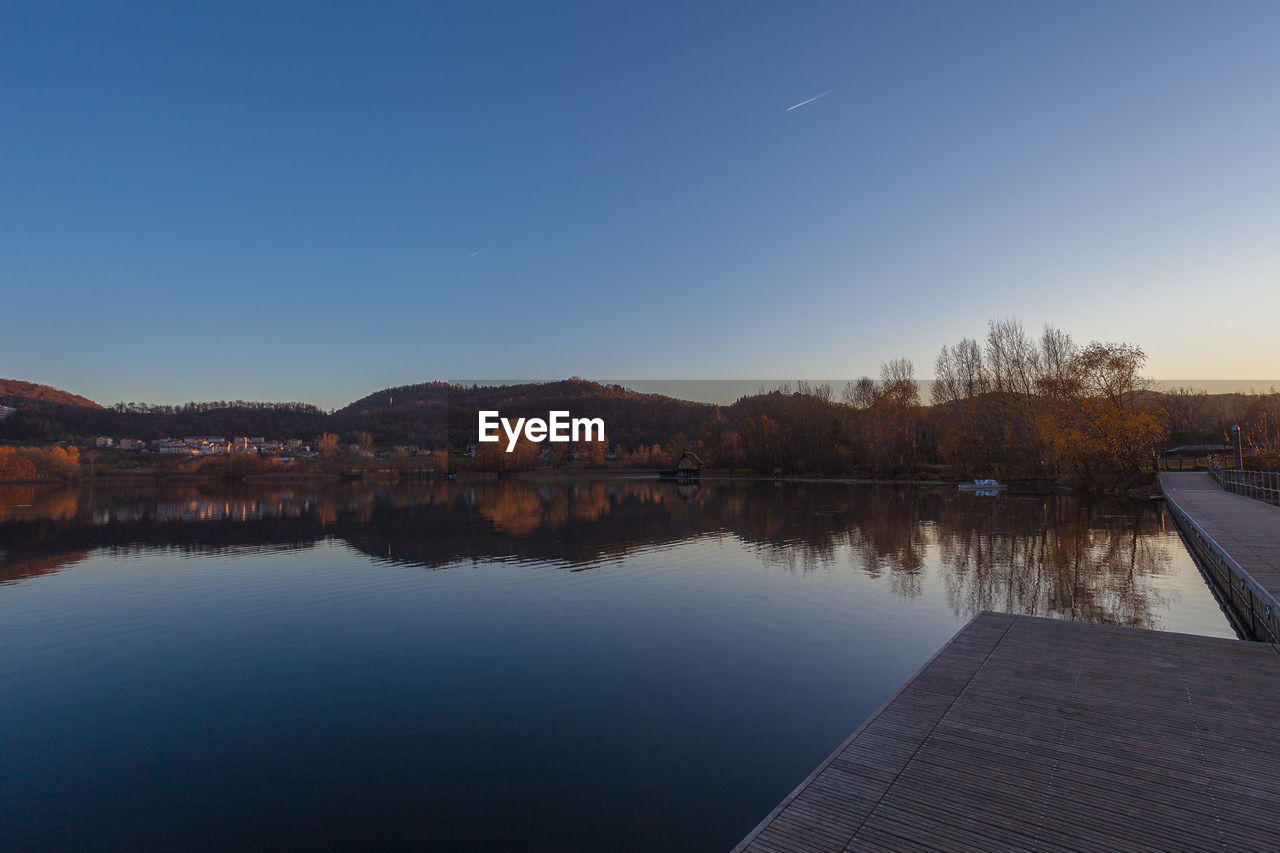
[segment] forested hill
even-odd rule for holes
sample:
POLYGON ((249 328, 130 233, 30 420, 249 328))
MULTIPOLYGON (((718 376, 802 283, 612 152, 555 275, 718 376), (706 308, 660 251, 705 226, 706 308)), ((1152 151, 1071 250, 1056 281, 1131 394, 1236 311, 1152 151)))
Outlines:
POLYGON ((458 448, 475 442, 478 411, 499 410, 504 417, 546 417, 550 410, 565 410, 575 417, 604 418, 609 445, 665 444, 677 435, 693 436, 714 410, 713 406, 576 379, 502 386, 455 386, 436 381, 381 390, 329 414, 306 403, 261 403, 241 401, 218 401, 175 406, 123 403, 104 408, 81 397, 30 383, 11 384, 48 391, 43 398, 29 395, 13 399, 18 412, 0 424, 0 440, 38 442, 66 440, 84 441, 99 435, 147 440, 188 435, 263 436, 272 439, 300 438, 309 443, 324 431, 338 434, 344 442, 354 441, 356 432, 368 432, 378 444, 415 444, 425 448, 443 448, 446 438, 458 448))
POLYGON ((509 418, 545 417, 554 410, 568 411, 572 417, 602 418, 606 424, 608 444, 632 447, 641 444, 665 443, 678 434, 692 436, 714 409, 712 405, 680 400, 656 394, 643 394, 615 385, 604 385, 577 378, 553 382, 490 386, 454 386, 437 382, 385 389, 353 403, 333 414, 333 427, 339 431, 362 430, 370 433, 377 441, 439 446, 445 434, 456 447, 475 442, 479 410, 495 410, 509 418))
POLYGON ((448 383, 437 381, 384 389, 359 399, 338 410, 336 414, 343 416, 358 415, 363 413, 410 409, 420 409, 435 405, 445 405, 452 388, 448 383))
POLYGON ((606 426, 607 445, 633 448, 641 445, 668 444, 677 436, 693 437, 715 409, 713 405, 676 399, 657 394, 642 394, 617 385, 605 385, 575 378, 561 381, 508 386, 477 387, 452 390, 449 408, 449 435, 455 442, 474 441, 479 410, 497 410, 505 417, 546 417, 549 411, 568 411, 572 417, 602 418, 606 426))
POLYGON ((309 441, 328 429, 332 417, 313 405, 301 403, 261 403, 241 401, 222 401, 169 406, 126 403, 94 408, 22 400, 16 406, 17 412, 0 423, 0 440, 42 443, 57 441, 86 442, 98 436, 147 440, 195 435, 258 436, 277 438, 300 438, 309 441))
POLYGON ((18 380, 0 378, 0 404, 8 406, 17 406, 22 404, 33 403, 83 407, 93 409, 102 409, 99 404, 87 398, 50 386, 18 380))

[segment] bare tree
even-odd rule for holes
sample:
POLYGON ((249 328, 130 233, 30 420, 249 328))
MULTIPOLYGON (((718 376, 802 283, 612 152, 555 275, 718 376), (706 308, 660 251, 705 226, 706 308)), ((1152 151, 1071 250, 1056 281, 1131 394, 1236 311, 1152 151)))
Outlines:
POLYGON ((1120 406, 1131 405, 1137 393, 1148 388, 1150 382, 1141 376, 1141 370, 1147 360, 1142 348, 1132 344, 1091 342, 1074 359, 1076 379, 1084 395, 1105 398, 1120 406))
POLYGON ((961 399, 956 374, 955 354, 951 347, 944 344, 935 360, 934 369, 934 382, 931 393, 931 400, 934 405, 946 404, 961 399))
POLYGON ((881 380, 883 393, 891 397, 896 405, 903 408, 918 405, 919 399, 919 389, 915 376, 913 363, 909 359, 899 358, 881 365, 881 380))
POLYGON ((965 338, 951 347, 944 345, 935 363, 935 381, 932 393, 932 403, 942 404, 979 397, 990 389, 981 347, 975 339, 965 338))
POLYGON ((842 396, 845 403, 855 408, 862 409, 868 409, 874 404, 879 394, 879 390, 875 381, 869 377, 864 376, 857 380, 848 382, 843 391, 842 396))
POLYGON ((1202 438, 1213 429, 1209 421, 1209 398, 1207 393, 1187 387, 1178 387, 1161 396, 1159 407, 1163 416, 1165 426, 1171 438, 1177 441, 1186 442, 1196 438, 1202 438))
POLYGON ((989 322, 986 350, 986 360, 993 390, 1005 394, 1012 395, 1027 406, 1036 392, 1036 379, 1040 372, 1040 354, 1026 334, 1018 320, 1010 318, 989 322))
POLYGON ((1041 352, 1039 352, 1039 374, 1035 381, 1040 392, 1051 394, 1060 394, 1069 383, 1076 355, 1079 355, 1079 349, 1069 334, 1047 324, 1041 336, 1041 352))
POLYGON ((918 417, 919 393, 912 362, 904 357, 886 363, 881 366, 881 391, 872 410, 873 417, 879 423, 873 428, 883 436, 881 443, 889 461, 893 466, 904 465, 912 471, 916 462, 918 439, 918 417))

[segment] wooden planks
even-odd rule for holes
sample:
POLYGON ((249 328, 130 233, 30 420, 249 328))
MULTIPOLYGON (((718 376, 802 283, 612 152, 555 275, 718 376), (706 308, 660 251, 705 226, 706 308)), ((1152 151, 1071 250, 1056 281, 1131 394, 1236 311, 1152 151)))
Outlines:
POLYGON ((1280 781, 1273 772, 1280 757, 1280 654, 1270 645, 984 612, 971 622, 891 700, 771 813, 736 849, 756 851, 873 850, 1231 850, 1280 849, 1280 781))
POLYGON ((1229 609, 1243 635, 1260 640, 1280 641, 1280 507, 1223 491, 1206 473, 1161 473, 1160 481, 1166 504, 1201 567, 1209 577, 1220 599, 1229 609))
POLYGON ((1207 473, 1166 473, 1159 476, 1167 501, 1176 503, 1207 534, 1274 596, 1280 597, 1280 507, 1226 492, 1219 487, 1207 473))

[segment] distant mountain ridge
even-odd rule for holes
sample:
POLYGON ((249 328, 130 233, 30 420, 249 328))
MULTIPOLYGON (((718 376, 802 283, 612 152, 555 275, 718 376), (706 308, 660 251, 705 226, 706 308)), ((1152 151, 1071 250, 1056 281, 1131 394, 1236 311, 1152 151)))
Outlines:
MULTIPOLYGON (((603 418, 608 448, 731 447, 745 453, 774 443, 796 458, 820 458, 826 449, 842 445, 858 412, 835 401, 834 389, 822 384, 810 393, 808 384, 745 395, 728 404, 719 405, 635 390, 622 385, 573 378, 557 381, 483 385, 433 381, 381 389, 330 413, 308 404, 222 401, 175 406, 122 403, 104 407, 87 398, 54 387, 20 380, 0 379, 0 404, 18 409, 0 420, 0 443, 85 442, 99 436, 147 440, 194 435, 261 436, 276 440, 299 439, 308 444, 324 433, 336 433, 342 442, 356 442, 366 432, 381 446, 414 445, 425 449, 462 448, 477 441, 478 412, 496 410, 505 418, 545 418, 551 411, 567 411, 573 417, 603 418)), ((1168 424, 1170 445, 1221 441, 1232 424, 1254 425, 1260 442, 1280 416, 1259 420, 1259 405, 1274 406, 1277 401, 1247 395, 1149 391, 1138 395, 1141 403, 1158 411, 1168 424)), ((947 419, 953 406, 932 407, 934 427, 947 419)))
POLYGON ((0 387, 0 403, 8 399, 19 411, 0 425, 0 439, 27 441, 87 440, 100 435, 148 440, 168 436, 199 435, 261 435, 273 438, 298 438, 308 442, 327 431, 352 441, 358 432, 368 432, 380 443, 443 447, 447 441, 459 447, 475 442, 478 411, 497 410, 509 417, 546 417, 549 411, 564 410, 574 415, 604 418, 608 443, 630 445, 663 443, 674 436, 691 436, 712 412, 715 406, 574 378, 564 380, 513 385, 465 386, 438 381, 382 389, 329 414, 304 404, 266 404, 241 401, 163 406, 122 403, 108 407, 55 388, 8 379, 0 387))
POLYGON ((37 403, 84 407, 94 409, 103 409, 101 405, 87 398, 47 385, 18 380, 0 378, 0 404, 12 406, 28 403, 37 403))

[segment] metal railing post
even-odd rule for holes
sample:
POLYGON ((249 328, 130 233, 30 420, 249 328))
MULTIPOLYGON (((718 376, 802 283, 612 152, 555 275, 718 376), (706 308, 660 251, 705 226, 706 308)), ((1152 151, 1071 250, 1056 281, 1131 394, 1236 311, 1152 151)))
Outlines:
POLYGON ((1280 506, 1280 471, 1225 469, 1217 462, 1216 458, 1210 457, 1207 464, 1207 471, 1221 489, 1231 493, 1280 506))

